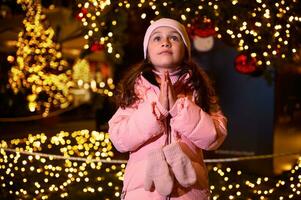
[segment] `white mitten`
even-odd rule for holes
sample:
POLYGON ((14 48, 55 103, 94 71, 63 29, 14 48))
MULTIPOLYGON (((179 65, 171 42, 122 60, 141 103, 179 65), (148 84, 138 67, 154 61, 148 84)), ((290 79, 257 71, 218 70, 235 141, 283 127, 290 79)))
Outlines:
POLYGON ((155 186, 155 190, 160 194, 164 196, 168 196, 172 191, 173 187, 173 178, 170 174, 168 165, 165 159, 162 149, 161 148, 150 152, 148 155, 147 159, 146 168, 146 172, 144 182, 144 189, 148 191, 150 191, 153 185, 155 186))
POLYGON ((164 153, 166 161, 170 166, 177 180, 181 185, 185 187, 189 187, 195 184, 197 180, 197 178, 195 170, 192 165, 191 161, 187 155, 183 152, 180 146, 177 142, 168 145, 163 148, 164 153))

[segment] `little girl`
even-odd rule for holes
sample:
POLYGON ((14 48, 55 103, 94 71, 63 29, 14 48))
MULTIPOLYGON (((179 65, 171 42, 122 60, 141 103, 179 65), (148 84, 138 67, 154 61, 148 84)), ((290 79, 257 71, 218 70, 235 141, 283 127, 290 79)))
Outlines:
POLYGON ((226 126, 227 120, 221 111, 213 88, 205 72, 199 69, 191 60, 190 41, 184 26, 174 19, 162 18, 149 25, 144 37, 144 61, 130 71, 120 84, 118 99, 119 108, 109 122, 109 132, 111 141, 118 151, 131 153, 126 167, 122 194, 120 199, 131 200, 163 200, 167 199, 188 200, 207 200, 210 196, 207 170, 203 160, 202 150, 214 150, 222 144, 227 134, 226 126))

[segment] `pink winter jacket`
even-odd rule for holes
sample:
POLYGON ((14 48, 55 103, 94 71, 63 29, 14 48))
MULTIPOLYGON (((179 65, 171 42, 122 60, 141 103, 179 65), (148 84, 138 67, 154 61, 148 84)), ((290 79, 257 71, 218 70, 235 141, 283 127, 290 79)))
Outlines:
POLYGON ((183 151, 189 156, 196 171, 197 177, 197 181, 195 185, 189 188, 185 188, 176 182, 170 199, 185 200, 204 200, 209 198, 208 176, 206 167, 204 163, 202 150, 213 150, 219 147, 223 142, 227 134, 226 124, 227 120, 220 110, 209 114, 205 112, 197 105, 193 101, 193 91, 189 94, 179 94, 174 106, 170 111, 165 110, 158 101, 160 91, 158 87, 152 84, 141 75, 136 79, 135 92, 142 99, 134 105, 125 109, 119 108, 109 122, 109 132, 111 141, 117 150, 121 152, 130 152, 129 159, 125 171, 122 195, 122 199, 131 200, 164 200, 167 198, 154 191, 152 192, 144 190, 144 182, 147 154, 152 150, 164 146, 166 139, 166 129, 164 125, 165 118, 169 113, 171 116, 170 124, 172 137, 178 141, 181 146, 183 151))

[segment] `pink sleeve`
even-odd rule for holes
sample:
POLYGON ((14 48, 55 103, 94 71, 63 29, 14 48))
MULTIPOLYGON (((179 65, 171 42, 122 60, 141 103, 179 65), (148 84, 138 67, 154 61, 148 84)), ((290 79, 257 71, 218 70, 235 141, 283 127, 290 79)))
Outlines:
POLYGON ((109 132, 110 138, 113 144, 118 151, 123 152, 134 151, 147 141, 163 132, 163 125, 158 117, 155 112, 155 105, 154 105, 145 101, 139 104, 138 103, 138 108, 127 108, 125 109, 119 108, 112 118, 109 121, 109 132))
POLYGON ((173 107, 170 111, 172 117, 171 122, 171 128, 173 129, 181 135, 183 135, 196 145, 198 147, 205 150, 213 150, 218 148, 223 142, 227 134, 226 124, 227 122, 221 111, 219 111, 210 115, 202 110, 201 108, 186 97, 178 99, 173 107))

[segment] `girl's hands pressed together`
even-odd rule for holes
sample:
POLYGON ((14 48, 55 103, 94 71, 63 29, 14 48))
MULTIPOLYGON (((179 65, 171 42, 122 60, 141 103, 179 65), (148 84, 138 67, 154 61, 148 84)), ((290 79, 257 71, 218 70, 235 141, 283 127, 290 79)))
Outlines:
POLYGON ((174 85, 173 87, 168 71, 167 73, 167 78, 166 76, 167 80, 168 95, 169 109, 167 110, 170 110, 173 106, 174 105, 177 98, 177 96, 175 92, 174 85))
POLYGON ((174 89, 169 76, 169 72, 167 71, 165 71, 163 77, 161 77, 161 83, 160 90, 159 101, 164 108, 168 110, 170 110, 173 106, 176 100, 176 97, 174 89))
POLYGON ((164 108, 168 110, 169 110, 169 104, 168 93, 167 76, 168 71, 165 71, 163 75, 160 80, 160 90, 159 101, 164 108))

